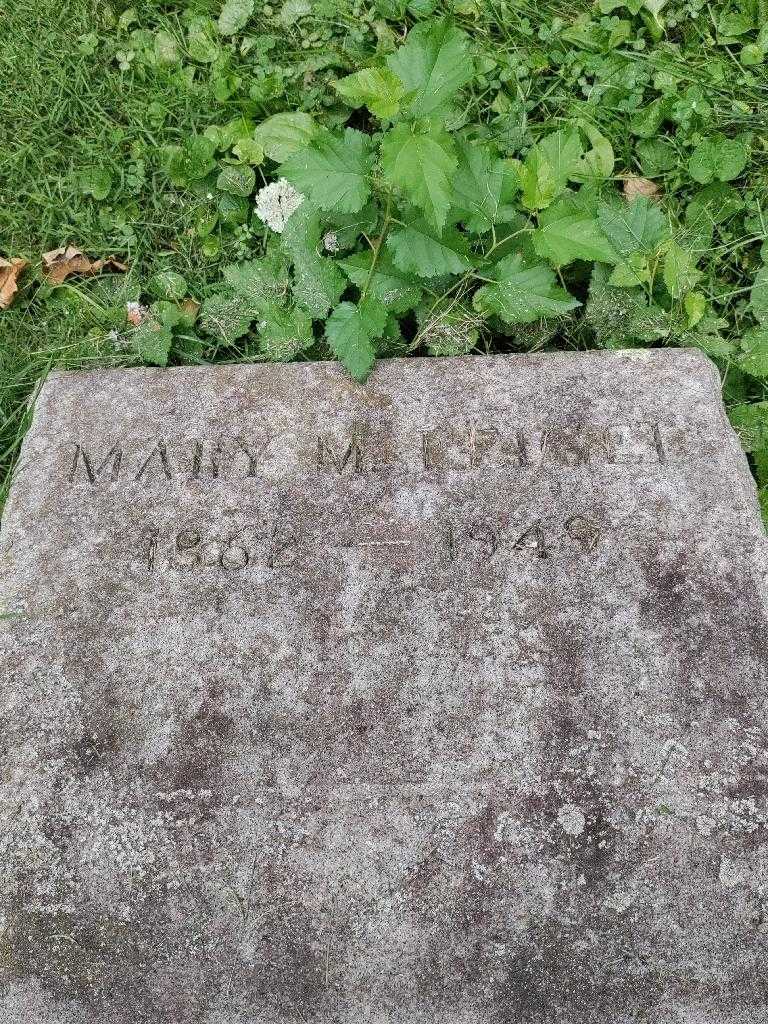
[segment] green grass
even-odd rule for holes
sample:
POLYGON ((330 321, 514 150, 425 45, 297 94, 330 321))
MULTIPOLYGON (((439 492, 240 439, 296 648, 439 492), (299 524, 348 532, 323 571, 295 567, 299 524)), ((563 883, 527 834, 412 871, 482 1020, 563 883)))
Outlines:
MULTIPOLYGON (((477 343, 480 350, 695 344, 717 361, 735 421, 759 426, 746 441, 763 494, 768 496, 768 453, 755 438, 768 422, 768 325, 753 288, 768 255, 768 64, 759 60, 768 43, 768 3, 758 0, 714 2, 670 0, 654 18, 654 2, 570 4, 459 0, 448 3, 338 0, 292 0, 258 9, 240 32, 224 38, 215 30, 221 1, 92 4, 83 0, 19 0, 0 11, 0 96, 0 256, 29 258, 31 264, 12 309, 0 313, 0 502, 26 425, 28 396, 51 366, 133 365, 148 357, 126 324, 126 301, 151 302, 153 275, 169 269, 184 276, 187 293, 201 302, 221 288, 221 267, 264 253, 268 233, 245 206, 215 192, 216 172, 206 181, 172 184, 167 149, 237 120, 242 137, 275 112, 301 109, 333 128, 348 122, 369 129, 367 115, 343 106, 331 83, 391 52, 419 17, 449 11, 473 39, 480 74, 464 93, 466 123, 509 157, 524 159, 533 142, 581 117, 610 140, 616 159, 611 189, 619 193, 626 173, 651 179, 659 189, 658 203, 673 230, 697 255, 697 320, 656 334, 638 329, 622 338, 614 298, 590 292, 588 268, 568 270, 568 287, 588 306, 572 316, 504 334, 482 330, 477 343), (114 255, 131 266, 129 274, 86 280, 74 278, 55 290, 43 282, 41 254, 63 244, 74 244, 93 257, 114 255), (723 186, 702 184, 690 157, 717 132, 745 149, 745 168, 723 186), (657 125, 650 114, 662 103, 666 113, 657 125), (702 201, 714 188, 723 192, 716 203, 702 201), (95 198, 86 187, 88 180, 104 186, 95 198)), ((208 335, 198 324, 174 326, 170 362, 262 359, 249 336, 233 341, 208 335)), ((302 354, 310 358, 328 355, 321 324, 315 324, 316 343, 302 354)), ((418 332, 406 316, 399 350, 408 350, 418 332)), ((274 164, 256 165, 257 188, 273 178, 274 164)), ((224 146, 215 157, 220 168, 234 157, 224 146)))

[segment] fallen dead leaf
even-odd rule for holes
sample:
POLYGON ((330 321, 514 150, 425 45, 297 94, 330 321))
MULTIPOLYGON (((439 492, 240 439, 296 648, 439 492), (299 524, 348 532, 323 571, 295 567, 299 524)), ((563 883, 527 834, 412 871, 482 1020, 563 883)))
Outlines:
POLYGON ((199 302, 192 298, 186 298, 181 303, 180 309, 193 324, 196 319, 201 306, 199 302))
POLYGON ((18 280, 23 272, 29 265, 29 261, 22 258, 14 258, 10 260, 0 257, 0 310, 8 309, 12 303, 18 290, 18 280))
POLYGON ((623 187, 623 193, 626 199, 630 202, 639 197, 646 197, 650 199, 657 199, 661 193, 658 185, 650 179, 644 177, 632 175, 625 176, 623 187))
POLYGON ((42 259, 44 272, 47 282, 54 286, 61 284, 69 277, 76 274, 83 276, 93 276, 104 271, 127 272, 127 266, 112 257, 102 259, 92 260, 73 245, 56 249, 43 254, 42 259))

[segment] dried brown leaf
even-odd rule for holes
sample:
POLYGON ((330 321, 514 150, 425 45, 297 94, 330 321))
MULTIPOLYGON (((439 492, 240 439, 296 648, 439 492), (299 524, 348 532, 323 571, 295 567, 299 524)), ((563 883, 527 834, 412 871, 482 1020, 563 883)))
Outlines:
POLYGON ((181 302, 180 308, 190 322, 194 323, 201 307, 201 303, 196 300, 188 297, 181 302))
POLYGON ((128 269, 126 265, 110 257, 103 259, 92 260, 80 250, 73 246, 58 248, 43 254, 42 260, 46 281, 53 286, 60 285, 69 277, 76 274, 83 276, 91 276, 105 271, 124 272, 128 269))
POLYGON ((0 257, 0 310, 8 309, 12 303, 18 290, 18 280, 22 273, 29 265, 29 261, 22 258, 14 258, 10 260, 0 257))
POLYGON ((649 179, 644 177, 632 175, 625 176, 623 187, 623 193, 626 199, 630 202, 639 197, 646 197, 650 199, 658 199, 660 195, 660 188, 656 183, 649 179))

